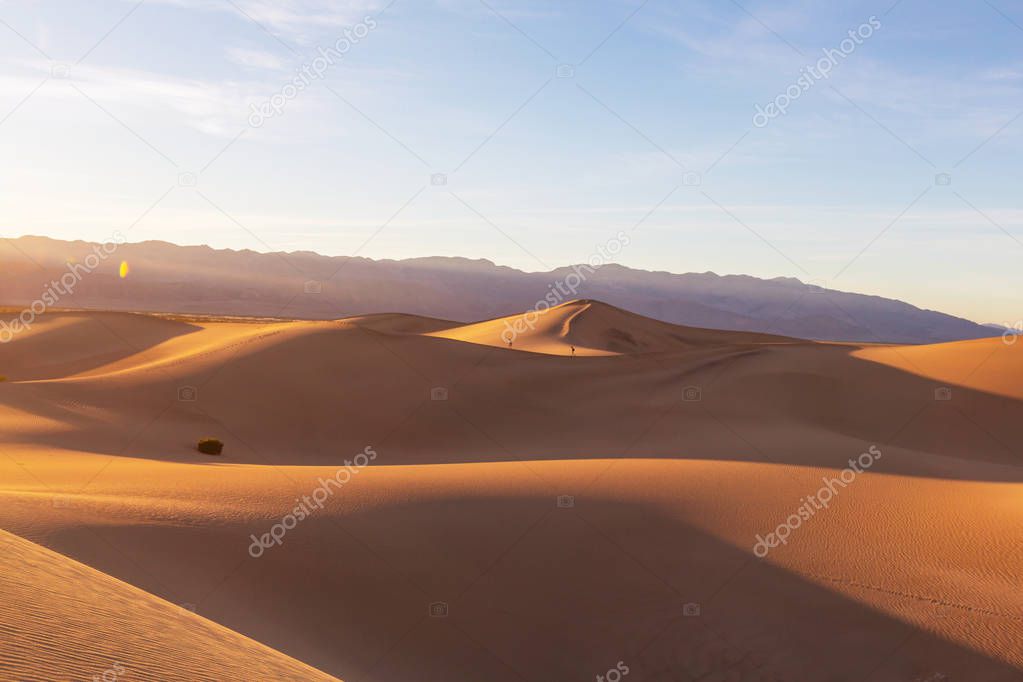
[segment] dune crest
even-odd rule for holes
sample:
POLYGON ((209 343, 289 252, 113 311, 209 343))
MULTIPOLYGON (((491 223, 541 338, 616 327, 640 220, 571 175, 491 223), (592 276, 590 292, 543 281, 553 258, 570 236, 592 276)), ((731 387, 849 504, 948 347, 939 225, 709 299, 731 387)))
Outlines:
POLYGON ((765 334, 711 330, 681 326, 647 318, 598 301, 581 299, 566 302, 557 306, 455 327, 433 332, 428 335, 477 344, 555 355, 573 355, 588 356, 598 356, 677 351, 730 343, 793 342, 793 339, 765 334))

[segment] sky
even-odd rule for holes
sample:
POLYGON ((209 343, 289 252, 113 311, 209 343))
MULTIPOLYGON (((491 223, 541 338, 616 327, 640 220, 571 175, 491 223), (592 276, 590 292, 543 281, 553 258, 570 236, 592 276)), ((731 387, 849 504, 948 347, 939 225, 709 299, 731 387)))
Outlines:
POLYGON ((485 259, 532 272, 585 261, 624 231, 631 237, 615 261, 639 269, 798 278, 835 289, 887 296, 983 322, 1012 325, 1023 317, 1023 194, 1020 189, 1023 142, 1023 0, 910 0, 803 2, 620 0, 545 2, 522 0, 117 0, 0 2, 0 234, 106 241, 118 229, 131 242, 153 239, 237 249, 297 251, 394 259, 439 255, 485 259))

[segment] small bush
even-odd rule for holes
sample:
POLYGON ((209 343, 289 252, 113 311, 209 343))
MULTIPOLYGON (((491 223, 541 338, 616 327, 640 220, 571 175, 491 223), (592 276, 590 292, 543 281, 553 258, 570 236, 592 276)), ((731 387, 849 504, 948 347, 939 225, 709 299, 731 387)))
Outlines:
POLYGON ((205 454, 216 455, 221 455, 223 448, 223 442, 215 438, 203 438, 198 441, 197 450, 205 454))

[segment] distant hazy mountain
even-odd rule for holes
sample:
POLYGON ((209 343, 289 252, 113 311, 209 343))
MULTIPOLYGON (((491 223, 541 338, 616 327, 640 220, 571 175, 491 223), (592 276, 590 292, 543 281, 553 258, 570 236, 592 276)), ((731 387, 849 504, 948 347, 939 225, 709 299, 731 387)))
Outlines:
POLYGON ((60 294, 57 307, 68 307, 312 318, 332 318, 372 312, 404 312, 462 321, 474 321, 528 310, 545 298, 554 304, 577 298, 597 299, 656 319, 692 326, 773 333, 812 339, 925 343, 996 336, 1001 332, 973 322, 887 298, 820 289, 791 278, 765 279, 709 273, 676 274, 638 270, 611 264, 592 271, 586 265, 560 268, 548 273, 528 273, 482 260, 434 257, 398 261, 324 256, 310 252, 272 253, 224 250, 154 241, 122 245, 89 274, 81 267, 101 259, 88 257, 96 245, 37 237, 0 240, 0 304, 22 306, 43 297, 49 285, 69 272, 68 260, 78 263, 72 294, 60 294), (130 264, 127 276, 121 279, 118 269, 122 260, 130 264))
POLYGON ((1017 326, 1010 327, 1002 324, 994 323, 985 323, 980 326, 996 331, 1001 335, 1014 335, 1018 336, 1023 335, 1023 329, 1021 329, 1017 326))

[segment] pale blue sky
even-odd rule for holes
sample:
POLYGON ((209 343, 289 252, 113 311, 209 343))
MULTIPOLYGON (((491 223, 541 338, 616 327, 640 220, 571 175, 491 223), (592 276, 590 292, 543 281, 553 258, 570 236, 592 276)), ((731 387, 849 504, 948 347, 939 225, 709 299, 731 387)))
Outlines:
POLYGON ((584 260, 620 230, 636 230, 617 262, 644 269, 792 276, 842 289, 889 296, 985 322, 1011 323, 1023 317, 1023 196, 1020 191, 1023 134, 1023 1, 779 2, 682 1, 512 2, 505 0, 345 0, 174 0, 63 2, 0 1, 0 213, 4 235, 37 234, 102 241, 119 228, 132 242, 147 239, 260 250, 303 250, 384 258, 458 254, 534 271, 584 260), (271 100, 302 67, 362 22, 372 25, 345 55, 259 127, 250 126, 252 107, 271 100), (881 25, 764 127, 753 126, 754 107, 770 102, 871 17, 881 25), (186 173, 197 174, 197 186, 175 186, 186 173), (570 77, 558 77, 558 65, 572 65, 570 77), (447 174, 446 186, 430 183, 436 173, 447 174), (949 173, 951 185, 935 184, 938 173, 949 173))

